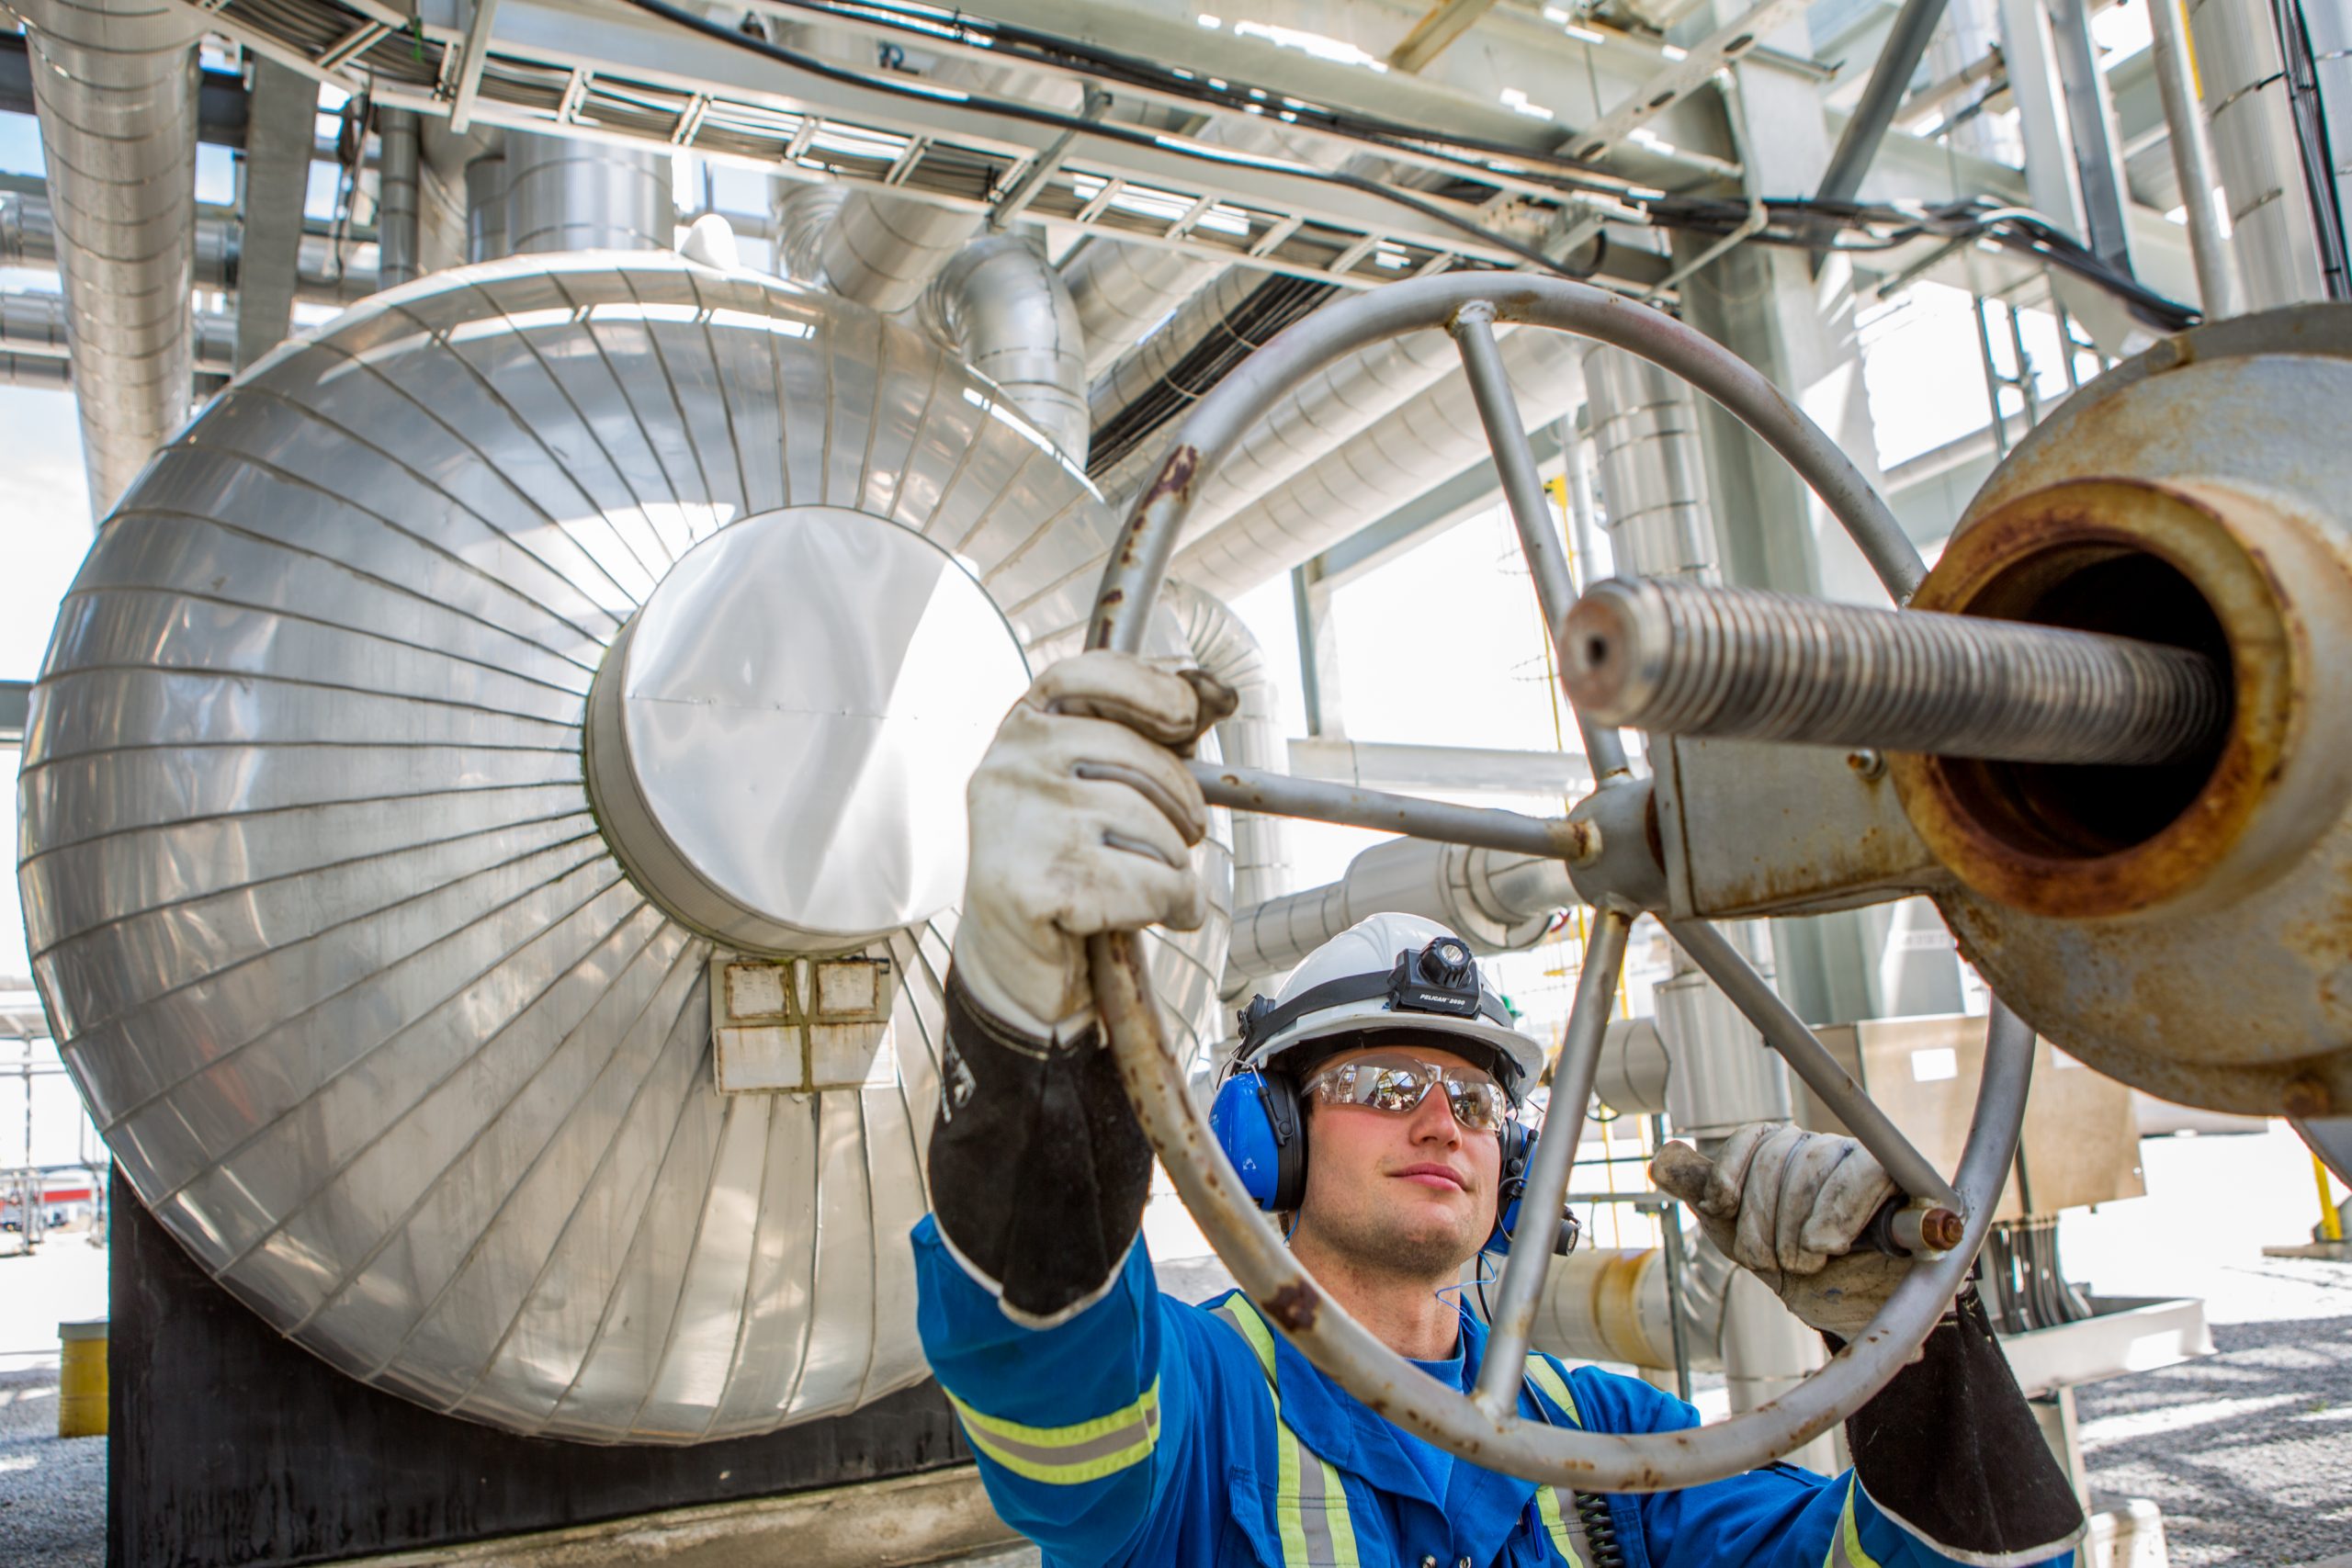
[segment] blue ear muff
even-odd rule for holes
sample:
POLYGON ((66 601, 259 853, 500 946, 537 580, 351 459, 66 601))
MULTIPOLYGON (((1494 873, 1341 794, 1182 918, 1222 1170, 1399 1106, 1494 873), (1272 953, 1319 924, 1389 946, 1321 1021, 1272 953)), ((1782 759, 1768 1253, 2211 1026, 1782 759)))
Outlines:
POLYGON ((1213 1134, 1239 1175, 1245 1191, 1260 1209, 1270 1213, 1295 1210, 1303 1198, 1306 1152, 1303 1121, 1295 1090, 1284 1076, 1246 1069, 1233 1073, 1220 1088, 1208 1113, 1213 1134))

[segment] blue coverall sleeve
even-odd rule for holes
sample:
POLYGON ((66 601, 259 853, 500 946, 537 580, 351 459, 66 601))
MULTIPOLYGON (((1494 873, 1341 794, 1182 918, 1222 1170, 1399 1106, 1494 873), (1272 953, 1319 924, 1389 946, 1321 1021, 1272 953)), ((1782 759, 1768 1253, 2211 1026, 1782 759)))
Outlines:
MULTIPOLYGON (((1833 1479, 1782 1462, 1700 1486, 1619 1500, 1633 1504, 1650 1568, 1713 1568, 1726 1562, 1772 1568, 1967 1568, 1889 1517, 1871 1497, 1850 1468, 1833 1479)), ((1608 1430, 1635 1432, 1676 1430, 1696 1426, 1700 1418, 1692 1407, 1638 1381, 1587 1370, 1572 1374, 1572 1387, 1590 1426, 1608 1430)), ((2059 1551, 2038 1561, 2070 1565, 2072 1551, 2059 1551)))
POLYGON ((995 1298, 967 1275, 945 1247, 930 1215, 912 1233, 919 1293, 918 1327, 929 1362, 957 1410, 991 1500, 1004 1521, 1042 1547, 1047 1562, 1114 1563, 1128 1559, 1165 1508, 1182 1446, 1196 1440, 1194 1374, 1183 1354, 1163 1355, 1170 1330, 1147 1251, 1138 1239, 1104 1297, 1054 1327, 1027 1329, 1007 1319, 995 1298))

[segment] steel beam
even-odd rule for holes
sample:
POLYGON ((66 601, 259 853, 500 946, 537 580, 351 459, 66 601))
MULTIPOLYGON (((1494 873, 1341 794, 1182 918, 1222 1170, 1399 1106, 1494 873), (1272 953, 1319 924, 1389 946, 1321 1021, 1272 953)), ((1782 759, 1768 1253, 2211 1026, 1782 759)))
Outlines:
POLYGON ((1946 0, 1905 0, 1882 47, 1881 53, 1852 116, 1848 122, 1816 192, 1816 200, 1838 203, 1850 199, 1859 190, 1945 9, 1946 0))
POLYGON ((1437 0, 1390 54, 1386 62, 1392 70, 1418 74, 1495 6, 1496 0, 1437 0))

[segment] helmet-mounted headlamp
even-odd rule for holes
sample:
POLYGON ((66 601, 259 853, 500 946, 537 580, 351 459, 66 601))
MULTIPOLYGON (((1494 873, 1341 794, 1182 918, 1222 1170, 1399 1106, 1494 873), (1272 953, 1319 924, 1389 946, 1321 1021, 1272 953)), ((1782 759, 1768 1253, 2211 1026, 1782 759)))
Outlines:
MULTIPOLYGON (((1314 1013, 1379 998, 1401 1025, 1416 1013, 1464 1019, 1483 1017, 1506 1029, 1514 1028, 1514 1016, 1499 995, 1482 987, 1475 956, 1464 940, 1449 934, 1436 938, 1419 950, 1401 950, 1388 973, 1349 976, 1316 986, 1279 1005, 1261 994, 1238 1014, 1241 1045, 1238 1059, 1247 1061, 1293 1023, 1314 1013)), ((1497 1076, 1516 1099, 1519 1091, 1517 1065, 1504 1060, 1497 1076)))

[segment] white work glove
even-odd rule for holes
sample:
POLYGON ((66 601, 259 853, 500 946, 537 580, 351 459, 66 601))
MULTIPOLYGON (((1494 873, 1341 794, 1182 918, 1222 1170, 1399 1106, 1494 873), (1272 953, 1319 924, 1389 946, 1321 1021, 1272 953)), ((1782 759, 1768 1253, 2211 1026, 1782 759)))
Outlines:
POLYGON ((1713 1245, 1775 1291, 1793 1313, 1815 1328, 1851 1340, 1858 1337, 1909 1268, 1907 1262, 1855 1242, 1896 1188, 1872 1156, 1852 1137, 1806 1132, 1785 1123, 1758 1122, 1741 1126, 1725 1139, 1712 1161, 1682 1143, 1668 1143, 1655 1156, 1649 1169, 1657 1189, 1689 1204, 1713 1245))
POLYGON ((964 904, 954 943, 954 968, 970 998, 1000 1022, 1032 1039, 1068 1042, 1088 1028, 1093 1014, 1082 940, 1092 934, 1159 924, 1188 931, 1202 924, 1206 903, 1189 852, 1205 835, 1208 811, 1200 788, 1173 748, 1188 750, 1204 728, 1232 711, 1231 693, 1196 671, 1175 674, 1133 656, 1098 649, 1048 668, 1010 711, 968 785, 970 849, 964 904))

